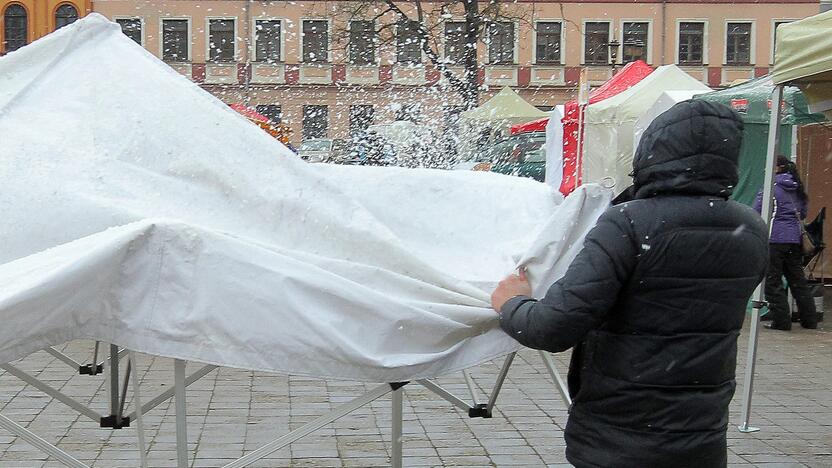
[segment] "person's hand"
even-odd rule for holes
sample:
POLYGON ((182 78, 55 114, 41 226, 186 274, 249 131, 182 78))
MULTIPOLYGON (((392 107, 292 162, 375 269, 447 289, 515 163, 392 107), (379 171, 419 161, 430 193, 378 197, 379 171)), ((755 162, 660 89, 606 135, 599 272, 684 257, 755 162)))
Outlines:
POLYGON ((518 275, 512 274, 502 280, 492 294, 491 298, 492 306, 498 314, 502 307, 510 298, 520 295, 529 296, 532 294, 531 287, 527 279, 525 267, 520 267, 518 275))

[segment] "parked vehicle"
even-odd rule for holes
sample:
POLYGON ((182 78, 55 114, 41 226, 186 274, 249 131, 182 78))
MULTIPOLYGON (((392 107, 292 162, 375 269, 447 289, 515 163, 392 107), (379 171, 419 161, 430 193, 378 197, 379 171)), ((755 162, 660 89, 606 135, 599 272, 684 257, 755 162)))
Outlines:
POLYGON ((309 139, 302 142, 298 150, 298 154, 302 159, 312 163, 327 162, 333 158, 333 152, 339 150, 344 144, 344 140, 337 140, 321 138, 317 139, 309 139))
POLYGON ((545 164, 546 158, 544 145, 546 140, 545 132, 533 132, 514 135, 494 145, 492 154, 493 158, 490 171, 498 173, 532 178, 538 181, 543 182, 545 175, 545 164))

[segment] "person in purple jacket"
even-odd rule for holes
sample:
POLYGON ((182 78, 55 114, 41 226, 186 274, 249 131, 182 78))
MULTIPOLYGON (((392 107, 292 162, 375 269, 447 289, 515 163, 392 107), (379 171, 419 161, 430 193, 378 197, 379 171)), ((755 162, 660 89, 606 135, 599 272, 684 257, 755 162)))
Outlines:
MULTIPOLYGON (((791 316, 786 293, 782 280, 784 275, 796 302, 801 324, 804 328, 817 329, 817 315, 814 301, 809 291, 803 271, 801 242, 802 232, 802 221, 807 215, 807 196, 794 164, 786 156, 778 155, 777 161, 774 191, 773 217, 769 243, 770 255, 765 285, 765 296, 773 316, 772 321, 766 328, 787 331, 791 329, 791 316)), ((761 213, 762 201, 762 191, 756 196, 755 209, 761 213)))

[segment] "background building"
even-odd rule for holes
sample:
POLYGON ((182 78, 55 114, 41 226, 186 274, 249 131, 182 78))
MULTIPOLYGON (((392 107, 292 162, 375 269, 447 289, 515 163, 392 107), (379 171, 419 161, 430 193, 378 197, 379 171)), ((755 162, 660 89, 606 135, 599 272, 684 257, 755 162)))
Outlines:
MULTIPOLYGON (((40 1, 0 0, 2 53, 27 43, 93 9, 121 24, 125 34, 189 78, 228 103, 243 102, 293 127, 295 143, 303 137, 342 137, 371 123, 404 118, 419 121, 443 122, 451 126, 463 103, 458 95, 442 85, 443 77, 413 42, 407 42, 407 26, 390 27, 390 37, 383 41, 374 35, 380 24, 395 22, 394 15, 345 16, 345 1, 152 0, 40 1), (75 8, 76 16, 68 15, 68 8, 75 8)), ((818 13, 819 0, 733 0, 616 2, 592 0, 554 2, 529 0, 509 3, 507 17, 490 31, 488 41, 478 43, 479 81, 487 87, 480 99, 486 99, 505 85, 513 87, 529 102, 545 110, 572 97, 582 67, 586 67, 591 81, 601 83, 614 73, 609 55, 615 55, 618 65, 639 58, 654 66, 674 63, 711 87, 726 86, 732 82, 766 74, 773 61, 773 48, 776 25, 818 13), (619 42, 612 54, 608 44, 619 42)), ((428 12, 443 12, 429 18, 436 27, 436 48, 451 64, 458 59, 461 12, 426 8, 428 12)))

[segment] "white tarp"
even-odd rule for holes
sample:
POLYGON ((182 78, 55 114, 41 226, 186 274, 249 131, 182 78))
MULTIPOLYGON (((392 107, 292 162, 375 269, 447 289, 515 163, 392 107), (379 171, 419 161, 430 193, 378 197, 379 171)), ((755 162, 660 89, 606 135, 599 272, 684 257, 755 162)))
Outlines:
POLYGON ((663 92, 656 100, 650 108, 637 120, 634 127, 633 146, 632 156, 634 157, 642 135, 649 125, 659 116, 671 108, 676 104, 692 98, 697 95, 709 92, 709 91, 698 89, 696 90, 689 90, 667 91, 663 92))
POLYGON ((583 163, 583 179, 585 183, 599 182, 610 177, 615 183, 614 192, 619 193, 632 183, 629 174, 632 170, 634 126, 636 122, 653 104, 664 91, 691 90, 711 91, 707 86, 673 64, 659 67, 634 86, 616 95, 588 106, 585 115, 585 149, 583 163))
POLYGON ((433 376, 465 368, 517 348, 515 342, 499 330, 495 313, 489 309, 490 293, 496 282, 521 262, 526 263, 537 295, 565 271, 587 232, 608 204, 609 194, 592 185, 563 200, 547 186, 525 179, 486 173, 307 165, 261 130, 122 35, 118 26, 94 14, 0 59, 0 240, 0 362, 7 362, 47 346, 79 338, 102 340, 151 354, 265 371, 368 381, 401 381, 433 376))
POLYGON ((545 150, 546 154, 546 160, 545 183, 558 191, 562 182, 563 174, 563 123, 564 105, 556 105, 549 115, 549 119, 545 128, 546 136, 545 150))

